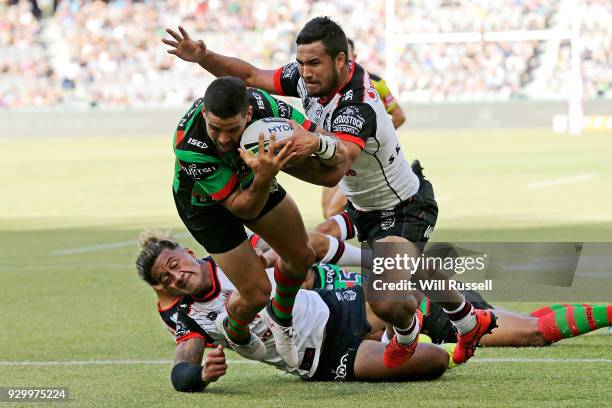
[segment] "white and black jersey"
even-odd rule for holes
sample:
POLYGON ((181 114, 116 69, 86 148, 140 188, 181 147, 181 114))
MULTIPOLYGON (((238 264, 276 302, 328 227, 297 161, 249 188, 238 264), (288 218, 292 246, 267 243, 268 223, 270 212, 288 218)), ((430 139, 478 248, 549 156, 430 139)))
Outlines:
MULTIPOLYGON (((321 349, 324 337, 324 329, 327 323, 330 313, 327 305, 315 291, 300 290, 297 295, 293 310, 293 327, 296 333, 296 342, 300 363, 299 367, 295 369, 287 369, 284 364, 276 349, 273 337, 266 323, 258 315, 249 325, 251 332, 264 342, 267 352, 262 362, 298 375, 305 379, 313 376, 318 366, 321 349)), ((226 302, 236 288, 231 282, 216 266, 212 258, 206 258, 212 284, 210 291, 200 297, 184 296, 178 305, 175 336, 177 343, 193 338, 200 338, 209 344, 229 347, 222 333, 216 328, 215 321, 219 315, 227 316, 226 302)), ((268 269, 268 274, 273 284, 273 269, 268 269)))
POLYGON ((289 96, 300 97, 307 116, 312 122, 330 132, 340 139, 355 143, 363 150, 340 182, 340 188, 355 207, 360 210, 388 210, 407 200, 419 190, 419 181, 403 154, 392 121, 372 83, 368 74, 359 64, 351 63, 348 79, 334 92, 325 98, 309 97, 305 83, 298 72, 298 62, 293 62, 275 71, 274 82, 276 93, 289 96))
POLYGON ((158 312, 160 316, 162 323, 167 330, 174 336, 176 329, 176 324, 178 313, 178 308, 179 302, 181 298, 179 297, 172 301, 171 304, 163 308, 161 306, 159 303, 157 304, 158 312))

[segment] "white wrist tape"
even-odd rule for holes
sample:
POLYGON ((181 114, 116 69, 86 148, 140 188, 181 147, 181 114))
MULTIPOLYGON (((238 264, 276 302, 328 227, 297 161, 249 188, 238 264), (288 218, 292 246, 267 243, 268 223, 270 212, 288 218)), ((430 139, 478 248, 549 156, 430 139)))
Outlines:
POLYGON ((337 148, 337 141, 335 137, 326 135, 316 134, 319 139, 319 149, 315 153, 320 159, 325 160, 330 160, 335 156, 337 148))

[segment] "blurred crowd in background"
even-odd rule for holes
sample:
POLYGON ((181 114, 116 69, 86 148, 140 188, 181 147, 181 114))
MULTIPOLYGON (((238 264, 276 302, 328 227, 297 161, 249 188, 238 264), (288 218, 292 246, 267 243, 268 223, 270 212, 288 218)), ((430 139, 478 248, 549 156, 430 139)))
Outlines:
MULTIPOLYGON (((295 59, 295 37, 301 26, 313 16, 328 15, 335 19, 355 41, 358 61, 371 72, 385 76, 385 2, 360 0, 317 1, 313 0, 239 0, 95 1, 73 0, 0 0, 0 108, 11 109, 45 107, 68 109, 130 107, 134 108, 181 107, 202 93, 212 78, 197 65, 184 62, 166 53, 167 47, 161 43, 165 27, 185 26, 195 38, 204 39, 210 49, 242 58, 262 68, 277 68, 295 59)), ((511 42, 407 43, 394 45, 398 88, 393 90, 401 101, 455 101, 506 100, 526 97, 523 90, 533 78, 544 45, 536 40, 511 42)), ((562 1, 526 0, 395 0, 393 31, 405 34, 420 34, 548 29, 562 1)), ((585 98, 612 97, 612 2, 608 0, 582 0, 581 48, 585 98)), ((566 99, 570 62, 570 44, 564 40, 556 56, 558 60, 541 98, 566 99)))

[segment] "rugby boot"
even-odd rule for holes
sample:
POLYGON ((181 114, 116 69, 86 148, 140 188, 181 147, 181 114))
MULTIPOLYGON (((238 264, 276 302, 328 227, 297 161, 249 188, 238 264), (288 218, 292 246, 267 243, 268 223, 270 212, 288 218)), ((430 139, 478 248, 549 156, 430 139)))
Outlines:
POLYGON ((478 345, 481 338, 486 334, 491 333, 494 328, 497 327, 496 321, 496 317, 491 310, 486 310, 474 309, 472 313, 475 313, 477 322, 475 327, 468 332, 462 335, 457 334, 458 340, 453 353, 453 360, 457 365, 465 362, 474 355, 475 349, 478 345))
MULTIPOLYGON (((394 335, 391 341, 385 348, 383 358, 384 365, 388 368, 396 368, 411 358, 415 351, 419 340, 419 334, 417 334, 416 338, 408 345, 401 344, 398 340, 396 335, 394 335)), ((421 329, 423 321, 423 316, 421 311, 417 309, 416 314, 419 325, 419 333, 421 329)))
POLYGON ((299 363, 299 359, 295 342, 295 332, 292 325, 283 325, 279 323, 271 309, 271 304, 268 303, 267 307, 259 313, 259 315, 267 325, 272 333, 274 339, 277 352, 286 365, 291 368, 296 368, 299 363))
POLYGON ((266 349, 263 341, 251 332, 249 341, 245 344, 240 344, 236 343, 230 339, 226 331, 227 325, 227 316, 219 315, 215 321, 215 324, 220 333, 224 336, 230 348, 242 357, 253 360, 257 360, 259 361, 264 359, 266 355, 266 349))
POLYGON ((414 173, 420 178, 424 178, 423 169, 424 169, 421 165, 420 161, 417 159, 416 159, 411 163, 411 167, 414 173))

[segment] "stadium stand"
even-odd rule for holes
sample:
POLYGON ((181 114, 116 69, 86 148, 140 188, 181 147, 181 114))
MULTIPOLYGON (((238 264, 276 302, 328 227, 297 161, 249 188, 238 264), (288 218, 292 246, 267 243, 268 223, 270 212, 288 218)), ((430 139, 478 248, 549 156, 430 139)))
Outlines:
MULTIPOLYGON (((241 57, 261 67, 275 68, 294 58, 296 33, 305 21, 314 15, 329 15, 342 23, 346 31, 355 38, 359 61, 372 72, 384 74, 385 56, 385 3, 359 0, 314 1, 276 0, 255 3, 251 0, 221 1, 217 0, 121 1, 93 1, 71 0, 41 2, 21 0, 0 2, 0 108, 19 109, 44 107, 65 109, 181 107, 203 91, 212 78, 197 66, 184 63, 166 54, 160 42, 165 28, 183 24, 199 38, 204 38, 210 48, 241 57)), ((544 41, 517 41, 511 42, 435 43, 408 43, 397 49, 398 97, 404 101, 480 101, 522 98, 562 99, 567 97, 566 79, 569 72, 569 46, 562 40, 557 48, 544 41), (536 82, 544 85, 538 87, 529 86, 536 82)), ((486 1, 482 0, 396 0, 395 5, 396 31, 407 34, 534 30, 553 28, 562 23, 557 17, 565 1, 521 0, 486 1)), ((584 0, 582 20, 582 49, 585 98, 612 97, 610 53, 612 49, 612 4, 606 0, 584 0)))

